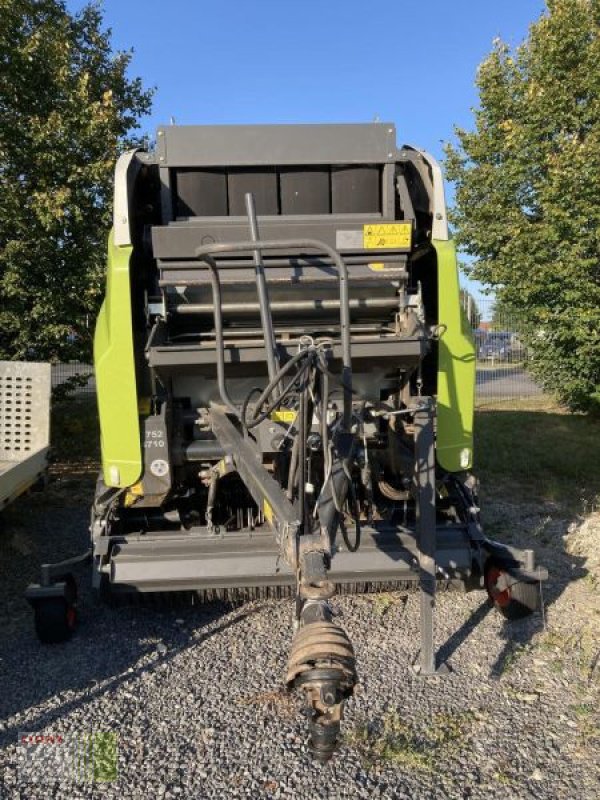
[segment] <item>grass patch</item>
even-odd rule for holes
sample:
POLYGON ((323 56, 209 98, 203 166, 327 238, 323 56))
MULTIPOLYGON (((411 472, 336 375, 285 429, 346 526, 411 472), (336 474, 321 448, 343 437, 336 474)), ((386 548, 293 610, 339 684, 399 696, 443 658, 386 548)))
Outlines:
POLYGON ((538 649, 549 653, 553 659, 549 666, 552 671, 561 672, 567 663, 576 670, 588 686, 598 682, 596 668, 600 657, 598 633, 592 626, 587 625, 578 630, 566 632, 551 630, 547 631, 540 639, 537 644, 538 649))
POLYGON ((520 411, 543 411, 561 414, 569 414, 570 412, 564 407, 559 405, 548 395, 541 394, 520 398, 476 398, 476 406, 478 410, 497 410, 520 411))
POLYGON ((476 715, 471 711, 456 713, 441 713, 434 715, 431 721, 422 733, 401 718, 396 711, 388 711, 380 722, 373 724, 365 722, 357 724, 345 737, 346 742, 358 750, 366 767, 382 762, 392 763, 408 769, 431 771, 438 768, 440 759, 448 757, 465 746, 466 740, 471 736, 476 715))
POLYGON ((572 710, 578 718, 585 718, 595 712, 595 708, 589 703, 579 703, 572 706, 571 707, 572 710))
POLYGON ((405 602, 406 596, 401 595, 388 592, 383 592, 367 596, 371 602, 374 610, 379 616, 383 616, 393 607, 405 602))
POLYGON ((579 745, 586 749, 593 748, 595 753, 600 743, 600 724, 589 718, 585 718, 580 720, 580 723, 578 731, 579 745))
POLYGON ((551 404, 546 407, 502 409, 479 409, 475 416, 475 470, 481 481, 482 496, 512 498, 519 502, 544 501, 555 502, 570 510, 590 511, 598 504, 600 496, 600 420, 581 414, 569 414, 551 404))
POLYGON ((513 778, 508 774, 501 770, 495 772, 493 776, 496 781, 500 784, 504 786, 509 786, 513 784, 513 778))
POLYGON ((543 635, 538 642, 539 649, 548 652, 557 653, 561 653, 571 648, 576 638, 576 635, 567 635, 555 630, 548 630, 543 635))
POLYGON ((498 669, 500 675, 508 675, 514 670, 522 656, 529 652, 531 648, 529 644, 517 644, 511 641, 509 648, 505 654, 498 669))

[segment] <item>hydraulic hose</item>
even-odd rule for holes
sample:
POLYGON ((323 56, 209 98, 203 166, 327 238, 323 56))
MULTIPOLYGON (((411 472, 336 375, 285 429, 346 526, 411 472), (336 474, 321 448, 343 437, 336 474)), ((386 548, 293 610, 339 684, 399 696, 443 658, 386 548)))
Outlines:
POLYGON ((247 410, 251 397, 257 390, 252 390, 247 397, 242 410, 242 420, 246 428, 250 429, 258 425, 272 413, 281 404, 296 382, 303 376, 310 366, 310 360, 308 357, 311 351, 307 350, 301 350, 292 357, 277 373, 262 392, 255 405, 257 410, 263 409, 265 403, 278 385, 291 369, 295 365, 304 358, 306 360, 299 370, 288 383, 279 396, 274 399, 267 409, 255 414, 249 421, 247 418, 247 410))
POLYGON ((299 442, 298 459, 298 503, 300 511, 300 518, 303 522, 305 530, 307 521, 305 492, 306 490, 306 452, 307 420, 307 382, 301 387, 300 404, 298 417, 299 421, 298 438, 299 442))
POLYGON ((341 513, 340 517, 340 528, 345 545, 348 551, 352 553, 356 552, 360 549, 361 537, 360 512, 353 482, 349 480, 349 492, 351 496, 351 500, 353 507, 353 518, 355 522, 355 538, 353 543, 350 542, 347 529, 341 513))

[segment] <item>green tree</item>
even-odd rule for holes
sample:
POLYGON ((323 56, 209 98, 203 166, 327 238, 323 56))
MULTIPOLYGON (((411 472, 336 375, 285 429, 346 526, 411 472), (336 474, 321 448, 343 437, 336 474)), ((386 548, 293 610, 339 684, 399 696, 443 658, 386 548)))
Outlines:
POLYGON ((112 52, 110 30, 104 29, 101 6, 92 2, 76 15, 69 14, 63 0, 0 0, 0 358, 27 358, 45 359, 90 358, 93 321, 101 298, 107 233, 110 226, 112 181, 115 160, 119 153, 134 143, 131 134, 139 125, 139 118, 150 110, 151 92, 144 90, 139 79, 130 79, 127 74, 132 52, 112 52))
POLYGON ((476 81, 480 96, 473 131, 456 129, 457 145, 446 147, 447 176, 456 183, 456 204, 452 217, 459 245, 476 259, 467 268, 471 276, 494 287, 499 300, 520 314, 526 323, 528 343, 533 357, 530 367, 544 386, 573 408, 586 409, 600 406, 600 0, 548 0, 546 12, 531 26, 526 41, 514 51, 499 40, 479 68, 476 81))
POLYGON ((522 320, 522 312, 508 304, 505 299, 496 298, 493 307, 491 322, 491 330, 499 332, 506 331, 517 333, 522 335, 527 326, 522 320))

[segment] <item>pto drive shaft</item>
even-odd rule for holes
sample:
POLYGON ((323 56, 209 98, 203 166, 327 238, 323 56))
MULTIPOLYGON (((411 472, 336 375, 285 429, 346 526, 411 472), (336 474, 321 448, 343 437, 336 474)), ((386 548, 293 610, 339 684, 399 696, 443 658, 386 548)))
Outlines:
POLYGON ((318 760, 324 762, 330 759, 338 743, 344 701, 352 694, 357 681, 354 651, 352 645, 345 632, 332 621, 333 613, 326 600, 306 600, 300 615, 300 625, 293 639, 286 680, 289 689, 296 688, 303 689, 306 698, 312 751, 318 760))

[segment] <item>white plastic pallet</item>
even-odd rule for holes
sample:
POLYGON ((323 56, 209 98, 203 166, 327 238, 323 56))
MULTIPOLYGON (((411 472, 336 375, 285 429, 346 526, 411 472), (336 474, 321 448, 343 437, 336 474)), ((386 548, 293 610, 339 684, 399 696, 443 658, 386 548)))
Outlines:
POLYGON ((0 361, 0 508, 5 506, 25 491, 43 475, 46 467, 50 433, 50 410, 51 366, 47 363, 0 361))

